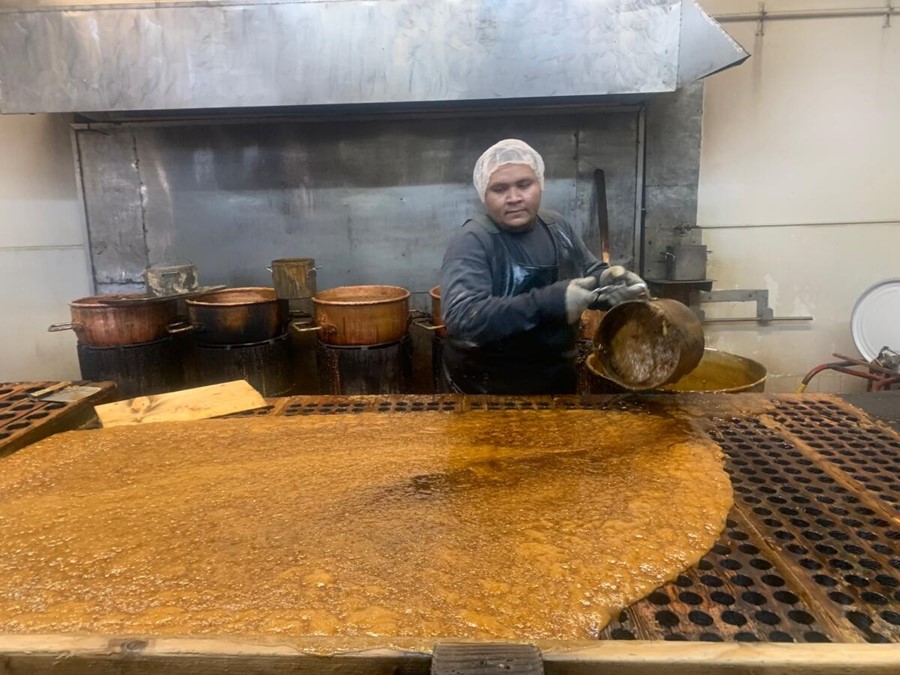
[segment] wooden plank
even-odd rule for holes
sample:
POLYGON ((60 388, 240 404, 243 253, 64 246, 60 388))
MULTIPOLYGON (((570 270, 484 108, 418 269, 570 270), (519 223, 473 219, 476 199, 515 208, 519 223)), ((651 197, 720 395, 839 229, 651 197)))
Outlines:
POLYGON ((266 400, 245 380, 229 382, 156 395, 144 396, 124 401, 98 406, 95 409, 103 427, 108 427, 166 421, 185 421, 210 418, 268 406, 266 400))
MULTIPOLYGON (((128 675, 166 673, 205 675, 215 673, 287 673, 404 674, 427 675, 430 667, 430 652, 436 640, 391 639, 392 648, 377 647, 377 639, 287 638, 257 641, 234 639, 174 638, 47 635, 6 635, 0 635, 0 674, 37 673, 69 674, 82 673, 128 675)), ((538 642, 547 675, 651 674, 686 675, 701 672, 714 675, 851 674, 892 675, 900 671, 900 645, 828 644, 728 643, 621 641, 593 642, 573 641, 569 642, 538 642)))

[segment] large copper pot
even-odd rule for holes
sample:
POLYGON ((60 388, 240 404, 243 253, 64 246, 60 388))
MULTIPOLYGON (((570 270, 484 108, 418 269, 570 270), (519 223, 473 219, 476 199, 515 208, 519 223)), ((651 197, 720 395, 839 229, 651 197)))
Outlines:
POLYGON ((263 342, 283 335, 287 327, 287 300, 278 299, 274 288, 260 287, 245 287, 219 290, 185 300, 190 323, 183 327, 173 327, 169 332, 193 331, 198 343, 213 345, 230 345, 263 342))
POLYGON ((177 309, 177 299, 147 298, 143 293, 91 296, 74 300, 70 304, 71 322, 50 325, 49 332, 73 330, 82 345, 90 347, 109 347, 153 342, 167 337, 169 324, 175 320, 177 309))
POLYGON ((764 392, 767 375, 767 368, 757 361, 738 355, 711 349, 706 349, 702 358, 696 368, 678 380, 660 388, 660 391, 676 393, 681 392, 730 393, 753 392, 764 392))
POLYGON ((317 330, 322 342, 335 345, 371 345, 398 341, 406 335, 408 329, 410 291, 399 287, 375 285, 337 287, 319 292, 313 298, 316 327, 298 330, 317 330))

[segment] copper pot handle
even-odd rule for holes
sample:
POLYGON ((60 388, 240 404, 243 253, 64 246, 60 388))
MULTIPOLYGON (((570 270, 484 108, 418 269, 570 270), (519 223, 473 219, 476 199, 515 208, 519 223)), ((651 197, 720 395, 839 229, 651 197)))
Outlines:
POLYGON ((322 331, 327 334, 333 334, 337 332, 336 327, 329 324, 323 324, 305 327, 300 327, 297 322, 291 322, 291 328, 295 331, 299 333, 322 331))
POLYGON ((423 322, 430 321, 430 319, 420 318, 412 320, 411 324, 416 327, 427 331, 436 331, 441 330, 445 328, 445 324, 433 324, 427 325, 423 322))
MULTIPOLYGON (((317 265, 308 269, 307 271, 316 271, 322 269, 322 265, 317 265)), ((270 266, 266 266, 266 270, 270 272, 272 272, 272 267, 270 266)))
POLYGON ((83 328, 83 324, 79 322, 67 322, 65 323, 61 323, 53 324, 48 327, 48 332, 60 332, 66 330, 74 330, 83 328))
POLYGON ((168 325, 167 330, 169 334, 177 334, 194 331, 194 330, 199 328, 199 326, 191 323, 182 321, 183 322, 176 322, 168 325))

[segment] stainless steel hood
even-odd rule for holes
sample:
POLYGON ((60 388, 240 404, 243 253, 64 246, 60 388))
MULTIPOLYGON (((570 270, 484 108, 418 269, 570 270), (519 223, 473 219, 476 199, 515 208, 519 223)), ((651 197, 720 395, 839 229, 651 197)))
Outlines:
POLYGON ((745 60, 749 56, 692 0, 284 0, 132 3, 97 1, 75 5, 51 0, 0 0, 0 109, 2 113, 195 110, 311 106, 433 105, 480 102, 516 104, 533 100, 568 102, 627 100, 669 91, 745 60))

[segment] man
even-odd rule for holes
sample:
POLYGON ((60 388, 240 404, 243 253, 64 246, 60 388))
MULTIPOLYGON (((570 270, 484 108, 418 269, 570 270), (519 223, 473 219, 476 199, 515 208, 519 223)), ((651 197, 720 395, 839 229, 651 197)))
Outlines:
POLYGON ((575 359, 579 317, 588 308, 607 309, 619 303, 641 297, 647 292, 641 278, 619 266, 610 268, 595 257, 560 214, 540 209, 544 178, 544 164, 540 155, 522 140, 506 139, 489 148, 477 161, 472 178, 487 213, 468 220, 446 250, 441 272, 442 313, 447 334, 443 349, 445 375, 454 391, 477 394, 535 394, 574 393, 576 384, 575 359))

